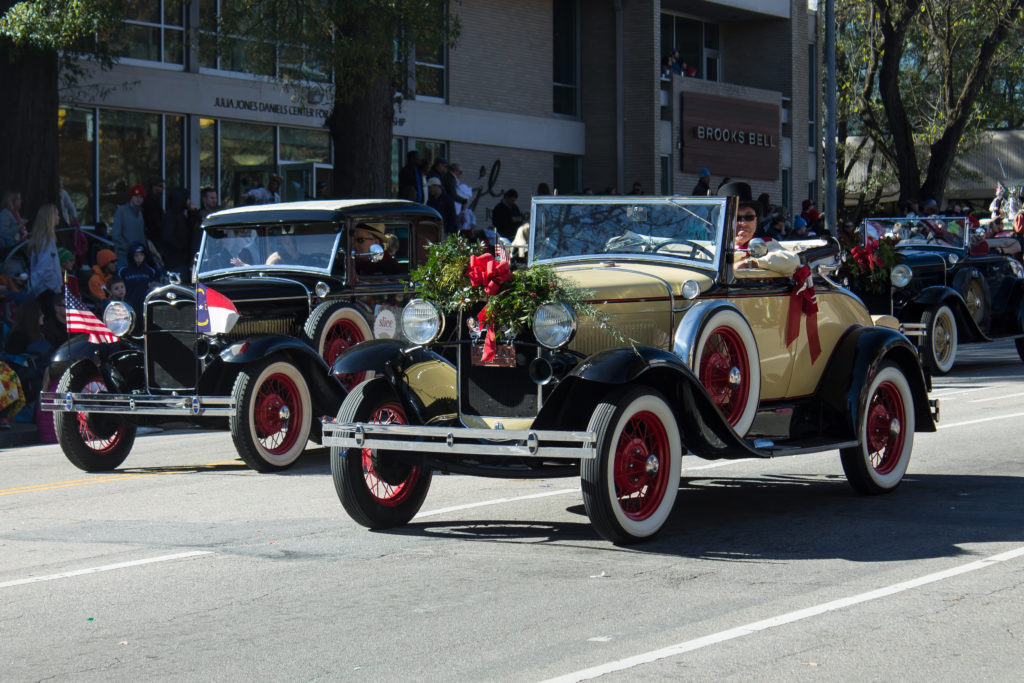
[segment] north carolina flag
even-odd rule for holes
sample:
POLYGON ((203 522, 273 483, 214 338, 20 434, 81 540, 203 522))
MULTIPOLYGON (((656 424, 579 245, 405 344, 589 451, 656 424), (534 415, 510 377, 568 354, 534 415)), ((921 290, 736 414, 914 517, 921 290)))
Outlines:
POLYGON ((197 333, 210 335, 225 334, 231 330, 239 318, 239 314, 235 306, 227 297, 204 285, 197 283, 196 296, 196 317, 197 333))
POLYGON ((66 320, 66 328, 69 334, 76 333, 86 333, 90 342, 101 343, 118 341, 116 337, 108 327, 88 309, 81 299, 72 292, 70 288, 66 287, 65 292, 66 320))

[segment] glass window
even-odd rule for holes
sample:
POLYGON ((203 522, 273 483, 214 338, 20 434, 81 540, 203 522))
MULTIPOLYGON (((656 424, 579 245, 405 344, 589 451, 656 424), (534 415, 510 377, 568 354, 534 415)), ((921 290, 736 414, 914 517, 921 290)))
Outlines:
POLYGON ((128 0, 126 4, 124 30, 113 40, 111 48, 116 55, 127 58, 176 64, 184 64, 184 0, 159 0, 155 2, 142 0, 128 0))
POLYGON ((330 137, 327 131, 280 127, 279 157, 281 161, 319 162, 328 163, 330 159, 330 137))
MULTIPOLYGON (((446 45, 442 39, 434 43, 420 43, 416 45, 415 77, 416 81, 415 87, 417 96, 444 98, 446 90, 445 76, 446 66, 446 45)), ((438 11, 438 22, 442 24, 446 21, 446 3, 441 2, 435 4, 438 11)))
POLYGON ((553 113, 575 116, 579 115, 578 100, 578 29, 576 0, 553 0, 553 113))
POLYGON ((661 172, 660 185, 660 193, 664 196, 668 196, 672 194, 672 174, 671 157, 667 155, 660 156, 660 168, 661 172))
POLYGON ((127 200, 127 189, 136 184, 145 184, 148 179, 161 176, 161 115, 117 110, 99 110, 99 218, 109 223, 117 206, 127 200))
POLYGON ((273 126, 227 121, 220 121, 220 193, 223 206, 233 206, 245 204, 245 193, 268 182, 270 174, 276 170, 274 151, 275 131, 273 126))
POLYGON ((168 188, 186 186, 185 122, 185 117, 179 116, 165 115, 165 139, 164 152, 165 178, 168 188))
POLYGON ((272 43, 235 36, 218 34, 218 19, 220 8, 227 0, 200 0, 200 10, 199 61, 201 67, 214 68, 229 71, 272 76, 275 72, 275 47, 272 43))
POLYGON ((816 130, 817 104, 818 91, 819 85, 817 81, 817 57, 815 44, 811 43, 808 48, 808 148, 812 149, 816 146, 817 138, 816 130))
POLYGON ((391 196, 397 197, 398 193, 398 175, 401 168, 404 164, 404 158, 403 149, 405 144, 405 140, 397 137, 392 137, 391 154, 390 175, 391 187, 391 196))
POLYGON ((215 119, 201 118, 199 122, 200 132, 200 184, 201 188, 211 187, 219 190, 217 180, 218 175, 217 168, 218 157, 217 152, 217 125, 215 119))
POLYGON ((63 185, 75 205, 80 220, 83 224, 94 222, 96 217, 94 173, 95 154, 95 110, 89 109, 63 108, 58 111, 58 148, 59 170, 63 185))
POLYGON ((445 143, 437 141, 423 140, 417 140, 415 148, 420 154, 421 159, 427 162, 428 168, 433 166, 434 160, 439 157, 447 158, 447 148, 445 143))
POLYGON ((684 75, 718 81, 720 77, 720 45, 719 28, 717 24, 703 22, 695 19, 663 13, 661 17, 661 30, 662 50, 667 55, 674 49, 679 49, 681 66, 684 70, 684 75))

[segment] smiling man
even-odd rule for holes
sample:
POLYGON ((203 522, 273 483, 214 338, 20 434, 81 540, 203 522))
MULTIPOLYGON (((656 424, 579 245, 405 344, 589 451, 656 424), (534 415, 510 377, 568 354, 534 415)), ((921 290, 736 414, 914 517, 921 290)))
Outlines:
POLYGON ((740 200, 736 216, 734 246, 738 253, 734 262, 735 268, 758 268, 772 271, 788 277, 794 273, 801 265, 799 258, 795 253, 784 248, 779 242, 767 238, 764 242, 769 251, 765 255, 755 258, 747 253, 748 244, 754 236, 760 216, 761 203, 753 200, 750 185, 744 182, 732 182, 719 189, 719 196, 735 196, 740 200))

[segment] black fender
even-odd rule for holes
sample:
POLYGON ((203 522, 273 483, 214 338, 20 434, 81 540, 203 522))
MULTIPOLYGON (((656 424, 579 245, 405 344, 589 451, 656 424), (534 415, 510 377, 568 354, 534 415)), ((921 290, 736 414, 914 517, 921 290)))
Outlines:
POLYGON ((52 358, 52 362, 70 363, 82 359, 96 359, 103 361, 112 355, 120 351, 134 349, 134 345, 122 340, 113 342, 99 343, 88 341, 88 338, 83 335, 71 341, 64 343, 57 347, 52 358))
POLYGON ((862 411, 867 399, 866 390, 884 362, 893 362, 900 368, 907 380, 914 398, 915 432, 935 432, 936 428, 928 401, 928 392, 931 388, 930 378, 923 371, 917 351, 913 343, 898 331, 880 327, 860 327, 852 330, 840 340, 820 380, 816 394, 821 399, 823 411, 832 412, 834 419, 825 421, 842 426, 846 433, 839 435, 856 441, 862 411))
MULTIPOLYGON (((268 335, 234 343, 220 352, 219 357, 224 363, 238 365, 255 363, 273 355, 283 355, 296 365, 308 382, 314 414, 334 416, 348 392, 337 378, 330 374, 327 364, 315 349, 301 339, 284 335, 268 335)), ((314 420, 316 428, 311 432, 311 438, 319 440, 318 422, 314 420)), ((224 387, 230 393, 232 387, 224 387)))
POLYGON ((908 322, 921 322, 925 311, 934 306, 944 304, 950 307, 957 322, 958 334, 965 342, 985 340, 990 341, 989 337, 985 334, 971 315, 961 294, 955 289, 942 285, 936 285, 924 289, 915 298, 900 309, 898 316, 901 321, 908 322))
POLYGON ((436 419, 456 412, 455 405, 441 404, 428 408, 407 383, 406 371, 413 365, 425 362, 436 361, 451 367, 454 373, 455 366, 441 355, 425 347, 408 347, 408 343, 397 339, 384 338, 369 340, 355 345, 341 353, 329 370, 334 377, 358 372, 371 371, 386 378, 404 408, 409 422, 415 424, 427 424, 436 419))
POLYGON ((684 445, 687 450, 707 459, 768 457, 765 453, 755 450, 733 430, 691 369, 674 354, 666 350, 645 346, 638 346, 606 350, 587 358, 553 389, 534 423, 537 429, 568 429, 572 427, 585 429, 596 405, 618 391, 623 384, 646 385, 661 392, 672 407, 679 424, 684 445))

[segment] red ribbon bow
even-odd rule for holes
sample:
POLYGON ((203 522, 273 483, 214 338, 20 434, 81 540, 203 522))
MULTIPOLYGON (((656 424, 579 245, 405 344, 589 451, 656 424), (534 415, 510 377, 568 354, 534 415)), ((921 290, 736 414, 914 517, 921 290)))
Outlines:
MULTIPOLYGON (((475 287, 482 286, 486 294, 493 296, 499 292, 501 285, 512 277, 508 263, 497 261, 493 255, 488 253, 480 256, 471 256, 467 272, 471 285, 475 287)), ((487 331, 481 361, 487 362, 493 359, 496 353, 496 341, 495 326, 492 324, 487 326, 487 331)), ((478 313, 478 320, 481 325, 486 325, 487 305, 478 313)))
POLYGON ((801 313, 807 316, 806 324, 811 362, 814 363, 821 352, 817 321, 818 306, 809 267, 805 265, 796 271, 792 276, 795 283, 793 290, 791 290, 786 333, 786 344, 787 348, 799 335, 801 313))
POLYGON ((498 262, 492 254, 484 254, 480 256, 471 256, 467 271, 472 287, 482 286, 485 292, 490 296, 497 294, 500 289, 501 284, 509 280, 512 276, 507 262, 498 262))

